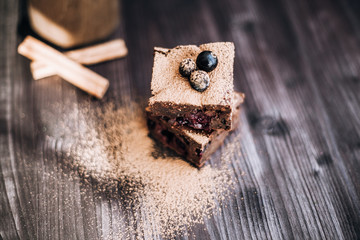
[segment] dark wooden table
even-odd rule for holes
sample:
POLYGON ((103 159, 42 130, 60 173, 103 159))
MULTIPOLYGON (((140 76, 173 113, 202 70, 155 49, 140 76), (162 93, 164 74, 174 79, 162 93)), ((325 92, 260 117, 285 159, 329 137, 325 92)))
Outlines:
MULTIPOLYGON (((234 173, 240 180, 235 187, 233 196, 228 198, 220 207, 223 214, 211 216, 204 226, 198 224, 179 238, 202 239, 360 239, 360 31, 360 1, 312 0, 299 1, 281 0, 270 1, 262 0, 196 0, 149 1, 127 0, 122 3, 122 19, 120 27, 113 37, 124 37, 130 54, 124 59, 96 65, 92 69, 110 79, 111 85, 106 97, 99 102, 121 101, 126 95, 143 102, 149 97, 152 62, 152 48, 156 46, 171 47, 181 44, 196 44, 215 41, 233 41, 236 46, 235 75, 235 87, 247 94, 242 116, 241 134, 233 135, 243 138, 239 156, 233 158, 231 164, 234 173), (244 178, 238 175, 239 169, 247 174, 244 178)), ((16 0, 0 0, 0 239, 84 239, 113 238, 110 233, 116 222, 116 200, 101 198, 86 203, 80 199, 79 190, 92 194, 91 188, 83 190, 78 181, 66 180, 52 160, 60 157, 46 149, 39 112, 48 102, 61 104, 66 98, 78 103, 89 100, 89 96, 63 81, 56 79, 34 82, 31 77, 28 60, 17 54, 16 49, 28 29, 23 18, 24 4, 16 0), (63 195, 69 196, 72 201, 65 209, 63 195), (52 189, 51 194, 46 194, 48 189, 52 189), (97 219, 91 222, 86 219, 97 219)))

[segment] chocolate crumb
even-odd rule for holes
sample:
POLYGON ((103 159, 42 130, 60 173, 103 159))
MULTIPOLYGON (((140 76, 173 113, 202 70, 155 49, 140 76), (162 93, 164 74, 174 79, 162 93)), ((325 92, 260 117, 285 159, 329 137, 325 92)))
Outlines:
POLYGON ((199 70, 192 72, 189 79, 191 87, 197 91, 202 92, 206 90, 209 86, 210 82, 210 80, 209 76, 205 71, 199 70))
POLYGON ((179 67, 179 71, 182 76, 186 77, 190 77, 191 73, 196 70, 196 64, 192 59, 188 58, 182 60, 179 67))

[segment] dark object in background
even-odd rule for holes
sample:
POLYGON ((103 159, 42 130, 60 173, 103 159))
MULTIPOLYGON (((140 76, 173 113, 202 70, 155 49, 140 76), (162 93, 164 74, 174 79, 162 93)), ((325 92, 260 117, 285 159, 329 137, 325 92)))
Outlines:
POLYGON ((67 48, 95 42, 104 39, 114 32, 119 23, 119 0, 107 0, 97 1, 77 0, 49 1, 44 0, 28 0, 28 13, 30 25, 35 32, 45 39, 63 48, 67 48))

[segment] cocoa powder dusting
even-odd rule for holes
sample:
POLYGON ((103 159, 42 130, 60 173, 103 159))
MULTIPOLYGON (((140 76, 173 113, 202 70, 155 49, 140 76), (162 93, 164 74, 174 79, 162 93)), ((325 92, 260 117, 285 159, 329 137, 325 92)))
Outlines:
MULTIPOLYGON (((189 164, 169 150, 163 148, 148 136, 148 131, 143 108, 133 102, 126 107, 117 107, 113 104, 108 103, 100 107, 92 107, 89 102, 65 108, 73 110, 69 112, 61 112, 61 106, 53 106, 52 111, 41 112, 41 116, 46 128, 46 140, 59 143, 63 160, 61 164, 76 169, 83 182, 89 182, 100 193, 110 194, 112 199, 120 199, 123 207, 122 211, 127 213, 126 226, 120 226, 125 220, 119 218, 119 227, 127 229, 115 238, 127 238, 131 236, 138 238, 152 238, 159 235, 165 238, 173 238, 182 234, 186 228, 187 232, 193 225, 203 223, 204 219, 219 211, 216 207, 224 199, 230 197, 233 182, 227 162, 236 149, 226 146, 219 160, 222 163, 215 167, 208 165, 199 170, 189 164)), ((60 151, 58 146, 55 150, 60 151)))

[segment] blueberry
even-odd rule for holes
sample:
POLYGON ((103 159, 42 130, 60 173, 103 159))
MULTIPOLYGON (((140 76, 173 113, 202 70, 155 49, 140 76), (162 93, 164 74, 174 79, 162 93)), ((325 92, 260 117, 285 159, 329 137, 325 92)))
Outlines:
POLYGON ((199 69, 208 72, 210 72, 215 69, 218 63, 218 61, 217 57, 213 52, 209 51, 202 51, 198 56, 196 60, 196 64, 199 69))
POLYGON ((197 71, 192 72, 189 79, 191 87, 200 92, 201 92, 205 91, 208 87, 210 83, 210 79, 208 74, 204 71, 200 70, 195 70, 197 71))
POLYGON ((196 69, 196 65, 194 61, 192 59, 188 58, 183 60, 182 60, 179 67, 179 71, 181 75, 185 77, 189 77, 192 72, 196 69))

